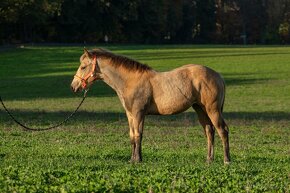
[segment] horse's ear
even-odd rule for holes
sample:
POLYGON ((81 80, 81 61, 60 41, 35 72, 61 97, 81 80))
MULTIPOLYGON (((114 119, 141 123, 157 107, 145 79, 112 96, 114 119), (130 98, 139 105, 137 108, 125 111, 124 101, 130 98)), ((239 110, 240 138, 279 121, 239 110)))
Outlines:
POLYGON ((87 57, 91 57, 92 55, 85 47, 84 49, 84 53, 87 57))

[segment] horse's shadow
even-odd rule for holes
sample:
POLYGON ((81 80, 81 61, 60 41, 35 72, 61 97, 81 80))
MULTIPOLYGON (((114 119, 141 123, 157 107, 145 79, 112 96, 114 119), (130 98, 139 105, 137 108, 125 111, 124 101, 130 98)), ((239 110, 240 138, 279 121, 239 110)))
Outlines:
MULTIPOLYGON (((262 121, 265 123, 276 122, 282 121, 285 122, 289 122, 290 113, 286 112, 278 111, 270 111, 266 112, 224 112, 223 114, 226 120, 232 124, 230 125, 241 124, 252 124, 253 122, 262 121)), ((102 123, 117 123, 122 125, 127 125, 127 120, 125 112, 105 112, 95 111, 97 112, 80 110, 72 120, 68 122, 69 126, 79 122, 102 123)), ((197 114, 192 110, 180 114, 163 116, 153 115, 147 116, 146 121, 146 125, 153 126, 151 125, 160 126, 167 126, 171 127, 178 126, 191 126, 199 124, 198 121, 197 114)), ((25 122, 26 120, 30 120, 29 124, 35 124, 37 125, 42 124, 41 118, 44 117, 46 118, 44 122, 46 125, 48 120, 52 120, 51 122, 59 122, 61 121, 72 112, 67 111, 55 112, 48 112, 26 111, 28 110, 21 111, 17 110, 12 112, 20 121, 25 122)), ((0 119, 1 123, 9 125, 13 122, 6 113, 2 107, 0 110, 0 119)))

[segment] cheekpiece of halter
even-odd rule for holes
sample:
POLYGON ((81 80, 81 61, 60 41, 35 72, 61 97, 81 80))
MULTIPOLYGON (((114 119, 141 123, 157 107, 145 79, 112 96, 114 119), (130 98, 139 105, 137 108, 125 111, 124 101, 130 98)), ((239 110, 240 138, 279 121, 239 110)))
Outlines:
POLYGON ((81 79, 82 83, 82 88, 85 89, 87 85, 87 81, 89 78, 94 76, 94 74, 96 67, 97 60, 96 55, 93 55, 93 59, 91 60, 93 60, 92 65, 93 66, 91 71, 83 78, 76 75, 74 76, 76 77, 80 79, 81 79))

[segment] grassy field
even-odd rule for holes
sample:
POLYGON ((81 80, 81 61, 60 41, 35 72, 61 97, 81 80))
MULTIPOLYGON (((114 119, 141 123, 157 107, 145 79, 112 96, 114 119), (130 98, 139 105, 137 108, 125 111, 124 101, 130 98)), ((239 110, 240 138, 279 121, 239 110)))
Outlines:
MULTIPOLYGON (((261 46, 242 47, 234 46, 209 46, 174 45, 170 46, 105 46, 116 53, 125 55, 147 64, 160 71, 169 70, 188 63, 204 64, 221 73, 225 80, 227 87, 224 116, 230 127, 230 142, 232 162, 229 166, 223 166, 222 144, 216 134, 215 162, 210 165, 206 164, 206 141, 202 128, 198 123, 196 114, 191 109, 181 114, 173 116, 150 116, 146 118, 143 142, 143 162, 139 164, 130 164, 130 147, 127 121, 121 105, 114 91, 101 82, 97 82, 91 89, 85 102, 76 116, 64 126, 53 131, 37 132, 25 132, 9 118, 2 107, 0 107, 0 192, 286 192, 290 193, 290 47, 276 46, 267 47, 261 46)), ((0 51, 0 94, 7 106, 19 120, 30 126, 37 127, 49 126, 62 120, 76 108, 82 96, 73 94, 70 90, 70 83, 79 64, 79 58, 83 51, 81 47, 27 47, 0 51)))

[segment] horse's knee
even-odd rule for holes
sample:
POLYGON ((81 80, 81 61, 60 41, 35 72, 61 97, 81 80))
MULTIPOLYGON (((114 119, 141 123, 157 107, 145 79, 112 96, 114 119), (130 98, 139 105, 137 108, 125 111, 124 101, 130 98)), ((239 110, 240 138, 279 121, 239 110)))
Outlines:
POLYGON ((130 137, 130 143, 133 144, 135 143, 135 139, 134 136, 132 132, 131 131, 129 135, 130 137))

